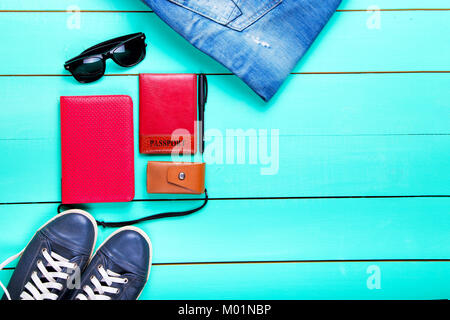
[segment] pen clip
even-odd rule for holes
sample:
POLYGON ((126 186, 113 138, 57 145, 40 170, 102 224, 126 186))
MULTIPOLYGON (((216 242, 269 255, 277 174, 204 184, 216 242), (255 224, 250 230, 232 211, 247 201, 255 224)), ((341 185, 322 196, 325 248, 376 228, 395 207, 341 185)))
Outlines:
POLYGON ((200 75, 202 78, 204 96, 203 107, 205 109, 207 101, 208 95, 208 83, 206 75, 202 74, 201 75, 200 75))

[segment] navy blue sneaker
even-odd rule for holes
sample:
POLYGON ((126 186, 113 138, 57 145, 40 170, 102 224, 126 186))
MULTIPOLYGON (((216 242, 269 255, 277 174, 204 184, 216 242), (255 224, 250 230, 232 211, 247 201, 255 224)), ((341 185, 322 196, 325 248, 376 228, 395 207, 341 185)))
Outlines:
POLYGON ((76 300, 136 300, 140 295, 148 279, 151 267, 152 251, 151 241, 144 231, 138 228, 129 226, 119 229, 109 236, 99 247, 82 276, 81 281, 81 288, 77 290, 73 290, 71 297, 76 300))
POLYGON ((0 283, 5 292, 2 299, 25 300, 56 300, 63 299, 70 288, 80 283, 81 279, 80 273, 86 266, 94 249, 97 236, 97 226, 94 218, 84 210, 72 209, 64 212, 54 217, 38 230, 25 249, 18 254, 10 258, 0 265, 0 269, 17 258, 21 257, 9 282, 7 289, 0 283))

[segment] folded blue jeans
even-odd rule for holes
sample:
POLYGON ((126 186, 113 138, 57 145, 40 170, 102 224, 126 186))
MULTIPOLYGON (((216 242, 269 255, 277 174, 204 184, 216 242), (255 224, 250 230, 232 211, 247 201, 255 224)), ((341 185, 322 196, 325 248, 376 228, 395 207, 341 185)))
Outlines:
POLYGON ((260 96, 267 101, 275 94, 283 82, 310 46, 338 6, 342 0, 143 0, 156 14, 172 28, 197 48, 215 59, 244 81, 248 85, 260 96))

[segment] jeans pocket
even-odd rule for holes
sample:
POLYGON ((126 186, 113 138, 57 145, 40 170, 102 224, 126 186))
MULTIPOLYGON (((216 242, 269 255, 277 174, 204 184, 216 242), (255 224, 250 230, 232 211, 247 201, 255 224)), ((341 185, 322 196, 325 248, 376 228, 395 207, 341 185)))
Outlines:
POLYGON ((231 21, 242 14, 239 8, 233 0, 222 0, 218 1, 212 0, 167 0, 205 17, 218 23, 223 25, 227 25, 231 21))
POLYGON ((236 5, 238 6, 242 13, 242 14, 231 21, 227 25, 228 27, 237 31, 241 31, 245 29, 260 19, 280 4, 283 0, 235 0, 236 5))
POLYGON ((237 31, 241 31, 257 21, 273 9, 283 1, 281 0, 167 0, 205 17, 220 24, 228 27, 237 31))

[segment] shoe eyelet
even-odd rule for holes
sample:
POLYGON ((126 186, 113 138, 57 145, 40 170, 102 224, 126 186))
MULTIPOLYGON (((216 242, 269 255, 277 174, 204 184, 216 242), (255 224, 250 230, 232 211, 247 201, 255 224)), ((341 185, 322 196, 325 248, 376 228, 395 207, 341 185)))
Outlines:
POLYGON ((118 287, 115 294, 119 294, 120 293, 120 289, 118 287))
POLYGON ((91 281, 96 277, 94 275, 91 275, 90 279, 91 281))
POLYGON ((47 249, 45 248, 43 248, 42 251, 43 254, 47 252, 47 249))
POLYGON ((124 278, 124 282, 125 284, 128 283, 129 279, 128 281, 128 278, 124 278))
POLYGON ((77 263, 73 263, 73 269, 76 269, 78 267, 77 263))
POLYGON ((97 267, 98 271, 99 270, 104 267, 102 265, 102 264, 99 264, 97 267))

